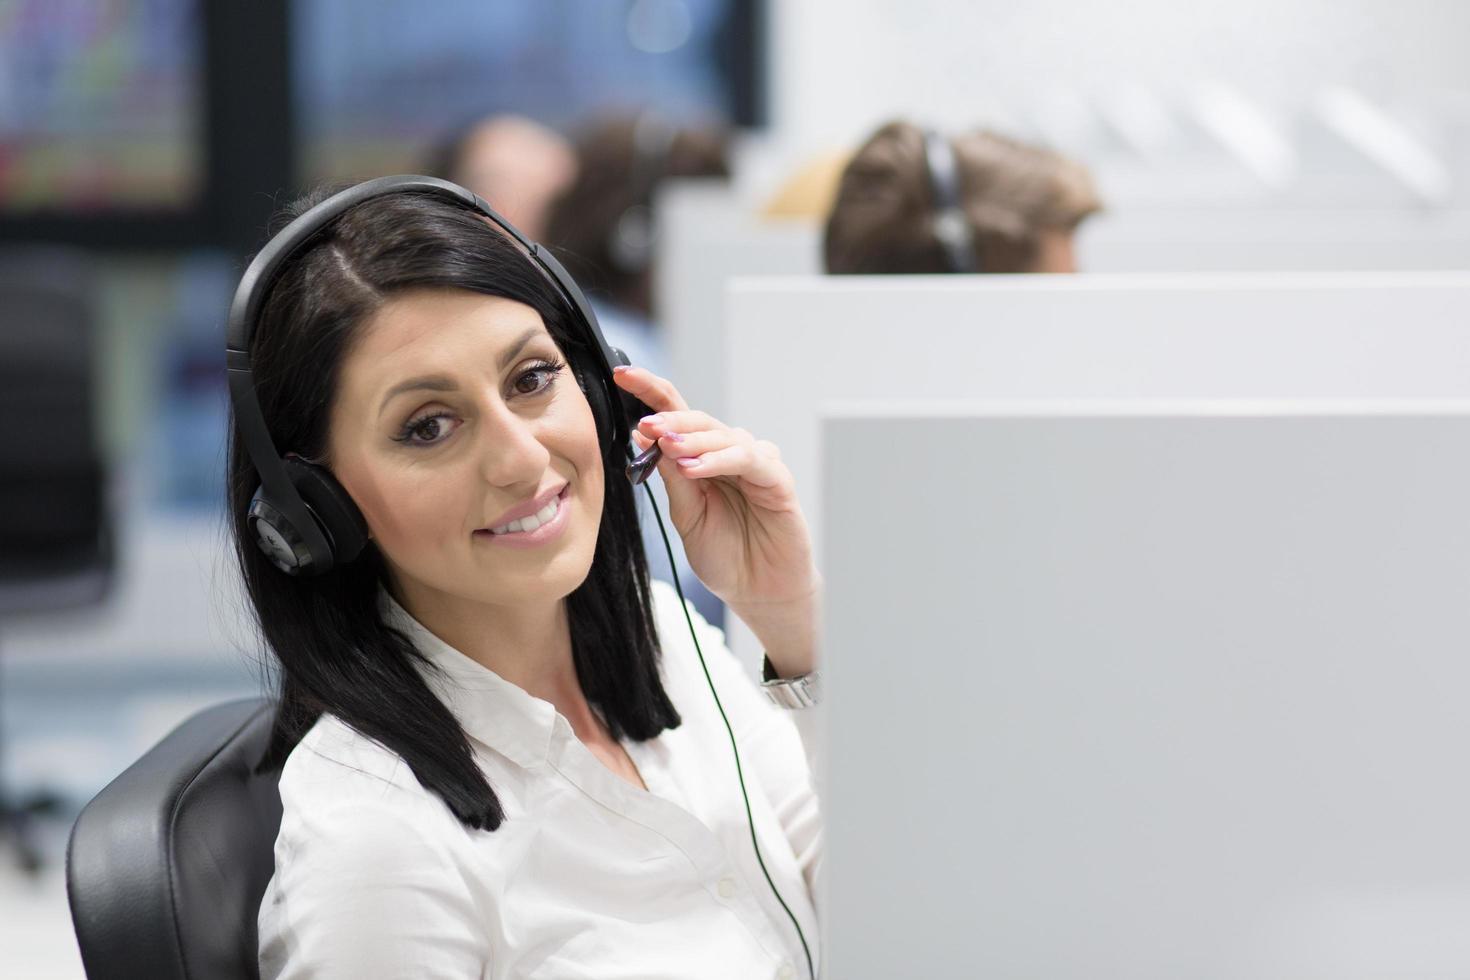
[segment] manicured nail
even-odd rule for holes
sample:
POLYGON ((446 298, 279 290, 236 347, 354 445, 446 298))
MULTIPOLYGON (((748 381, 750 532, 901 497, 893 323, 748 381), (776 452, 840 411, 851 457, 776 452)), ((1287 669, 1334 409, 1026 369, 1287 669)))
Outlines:
POLYGON ((644 417, 640 420, 640 424, 646 424, 657 425, 662 424, 663 418, 661 414, 655 414, 644 417))
POLYGON ((680 443, 684 441, 684 435, 677 433, 666 433, 663 438, 675 443, 680 443))
POLYGON ((687 468, 692 468, 698 465, 702 460, 698 457, 684 457, 677 460, 677 465, 687 468))
POLYGON ((631 366, 629 365, 617 365, 612 368, 614 374, 620 374, 629 370, 631 366))

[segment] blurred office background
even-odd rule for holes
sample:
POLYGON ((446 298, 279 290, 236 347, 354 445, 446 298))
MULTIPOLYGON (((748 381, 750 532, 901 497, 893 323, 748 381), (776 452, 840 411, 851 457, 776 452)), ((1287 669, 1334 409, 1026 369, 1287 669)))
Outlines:
MULTIPOLYGON (((34 264, 71 271, 50 288, 69 298, 88 344, 100 506, 86 525, 99 543, 90 586, 60 597, 20 588, 0 623, 0 787, 12 804, 39 803, 26 837, 39 869, 26 869, 13 837, 0 850, 0 975, 22 977, 81 976, 59 881, 66 832, 82 804, 174 725, 200 706, 262 689, 262 656, 245 625, 220 523, 226 399, 221 334, 230 293, 272 210, 315 182, 420 170, 436 142, 478 116, 516 112, 568 133, 602 113, 655 109, 669 119, 732 127, 731 205, 758 215, 805 165, 848 151, 885 119, 902 116, 954 130, 985 126, 1059 149, 1093 170, 1107 210, 1082 230, 1081 261, 1095 270, 1148 271, 1188 267, 1175 243, 1193 241, 1212 268, 1314 268, 1313 243, 1362 239, 1362 266, 1431 243, 1416 268, 1465 268, 1470 239, 1470 7, 1459 0, 1147 0, 1119 6, 1068 0, 906 0, 435 0, 0 0, 0 249, 22 293, 34 264), (1261 243, 1241 259, 1240 240, 1261 243)), ((62 420, 15 387, 1 394, 9 479, 25 482, 17 463, 62 420)), ((34 306, 0 306, 0 329, 20 338, 34 306)), ((814 242, 821 214, 788 216, 814 242)))
MULTIPOLYGON (((433 144, 476 116, 515 111, 567 130, 600 111, 656 107, 671 118, 719 118, 753 126, 763 121, 763 52, 757 4, 724 0, 665 2, 359 3, 343 0, 204 3, 199 0, 3 0, 0 4, 0 248, 9 263, 63 255, 90 274, 51 285, 89 313, 98 453, 105 466, 105 503, 115 538, 111 575, 96 602, 18 595, 0 625, 0 781, 13 805, 48 804, 27 823, 24 860, 8 834, 0 854, 0 976, 81 976, 59 879, 67 829, 83 803, 173 726, 201 705, 261 690, 260 656, 243 624, 221 530, 223 442, 227 413, 221 340, 224 313, 246 256, 261 244, 269 213, 314 182, 420 170, 433 144)), ((45 402, 7 396, 5 428, 39 445, 62 423, 45 402)), ((53 306, 13 301, 0 315, 11 335, 45 328, 30 321, 53 306)), ((13 468, 12 491, 35 490, 13 468)))

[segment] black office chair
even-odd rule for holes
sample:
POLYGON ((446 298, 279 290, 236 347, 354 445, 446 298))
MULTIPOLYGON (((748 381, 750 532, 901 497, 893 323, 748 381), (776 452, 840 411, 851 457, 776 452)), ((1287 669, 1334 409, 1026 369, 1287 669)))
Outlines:
POLYGON ((152 980, 258 980, 256 919, 259 904, 274 867, 273 847, 282 815, 277 772, 258 776, 253 771, 268 743, 274 704, 266 699, 247 699, 213 706, 189 718, 108 785, 84 808, 73 828, 67 852, 67 889, 74 924, 88 980, 148 978, 152 980))
MULTIPOLYGON (((0 246, 0 417, 10 422, 0 429, 0 627, 28 620, 33 623, 105 602, 113 589, 116 563, 115 528, 108 463, 103 452, 97 405, 99 381, 97 345, 99 294, 95 262, 85 253, 53 246, 0 246)), ((68 809, 63 793, 41 785, 20 793, 0 770, 0 849, 13 849, 21 868, 35 875, 44 865, 38 825, 68 809)), ((8 754, 0 745, 0 769, 8 754)))

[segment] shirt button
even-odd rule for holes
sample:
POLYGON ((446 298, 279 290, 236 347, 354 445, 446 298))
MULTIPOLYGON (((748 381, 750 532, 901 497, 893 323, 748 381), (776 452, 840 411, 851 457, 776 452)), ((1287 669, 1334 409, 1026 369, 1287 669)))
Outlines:
POLYGON ((734 895, 737 887, 735 879, 728 876, 721 879, 718 883, 718 891, 721 897, 725 898, 729 898, 734 895))
POLYGON ((782 963, 777 972, 778 980, 792 980, 795 974, 793 967, 788 963, 782 963))

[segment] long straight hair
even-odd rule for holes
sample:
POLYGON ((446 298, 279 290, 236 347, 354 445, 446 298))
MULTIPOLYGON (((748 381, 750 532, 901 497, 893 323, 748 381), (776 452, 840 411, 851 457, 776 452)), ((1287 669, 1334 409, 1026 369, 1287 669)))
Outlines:
MULTIPOLYGON (((369 200, 344 213, 282 268, 263 307, 249 351, 260 406, 277 451, 319 460, 326 453, 329 412, 338 388, 342 361, 365 321, 393 295, 415 288, 455 288, 516 300, 536 310, 580 381, 591 362, 590 348, 571 331, 563 301, 513 242, 471 211, 431 195, 404 193, 369 200)), ((384 558, 371 540, 357 560, 318 577, 292 577, 278 570, 260 550, 246 523, 247 508, 259 482, 232 412, 228 450, 227 513, 238 564, 263 639, 274 655, 278 701, 271 744, 261 769, 278 768, 317 719, 328 713, 402 757, 424 787, 442 798, 451 811, 468 827, 495 830, 504 819, 504 808, 474 758, 466 732, 419 672, 433 667, 405 635, 383 622, 378 603, 379 587, 387 582, 384 558)), ((588 702, 599 710, 613 737, 645 740, 682 723, 658 676, 661 656, 632 488, 604 446, 604 502, 592 566, 585 580, 566 598, 576 673, 588 702)), ((325 198, 326 188, 293 203, 276 221, 281 225, 325 198)))

